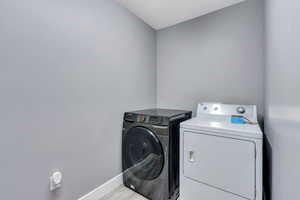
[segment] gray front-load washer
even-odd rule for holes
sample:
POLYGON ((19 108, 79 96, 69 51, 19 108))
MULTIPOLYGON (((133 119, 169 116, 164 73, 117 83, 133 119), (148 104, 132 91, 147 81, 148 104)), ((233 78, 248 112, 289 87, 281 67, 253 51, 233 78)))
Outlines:
POLYGON ((157 109, 151 109, 149 110, 145 110, 130 112, 126 112, 124 116, 122 144, 122 161, 124 185, 138 193, 152 200, 161 200, 176 199, 179 195, 179 123, 187 119, 191 118, 191 112, 189 111, 157 109))

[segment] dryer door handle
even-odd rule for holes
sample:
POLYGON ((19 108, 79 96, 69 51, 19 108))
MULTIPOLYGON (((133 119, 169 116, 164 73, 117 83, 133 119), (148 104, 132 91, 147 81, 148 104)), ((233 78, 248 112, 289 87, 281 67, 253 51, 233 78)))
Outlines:
POLYGON ((188 156, 188 158, 189 162, 194 163, 195 161, 195 152, 193 151, 189 151, 188 156))

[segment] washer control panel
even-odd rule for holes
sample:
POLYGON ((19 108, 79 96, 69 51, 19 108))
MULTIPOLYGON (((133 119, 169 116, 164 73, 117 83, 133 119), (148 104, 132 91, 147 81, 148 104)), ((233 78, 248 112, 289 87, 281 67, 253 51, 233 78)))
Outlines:
POLYGON ((155 116, 143 115, 131 113, 125 113, 124 120, 127 121, 131 122, 146 123, 156 125, 160 125, 164 126, 168 125, 169 121, 168 118, 159 116, 155 116))

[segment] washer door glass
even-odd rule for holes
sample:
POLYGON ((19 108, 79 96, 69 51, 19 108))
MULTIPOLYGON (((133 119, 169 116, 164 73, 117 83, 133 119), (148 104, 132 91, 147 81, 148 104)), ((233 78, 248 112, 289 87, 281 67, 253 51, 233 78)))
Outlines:
POLYGON ((141 127, 134 127, 129 129, 125 136, 123 141, 124 161, 125 169, 132 174, 140 179, 145 180, 152 180, 158 177, 163 169, 164 163, 164 152, 161 144, 159 140, 155 134, 147 128, 141 127))

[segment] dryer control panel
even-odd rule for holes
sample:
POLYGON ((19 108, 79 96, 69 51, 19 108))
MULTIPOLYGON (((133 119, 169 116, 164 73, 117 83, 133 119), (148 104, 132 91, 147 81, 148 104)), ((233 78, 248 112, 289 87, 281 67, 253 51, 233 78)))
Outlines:
POLYGON ((254 105, 235 105, 229 104, 215 103, 209 102, 211 103, 202 103, 198 104, 197 113, 197 117, 205 115, 216 115, 231 116, 235 115, 244 117, 252 121, 253 122, 257 122, 257 113, 256 106, 254 105))

